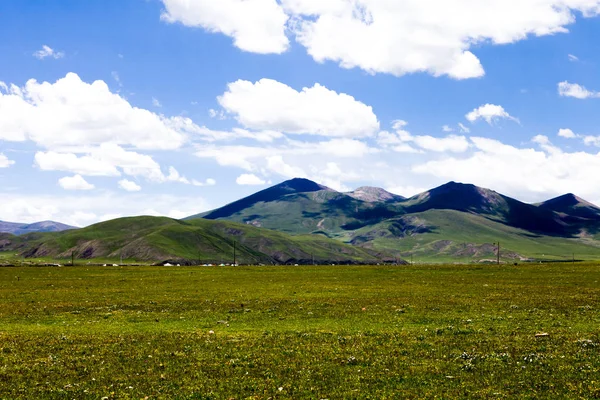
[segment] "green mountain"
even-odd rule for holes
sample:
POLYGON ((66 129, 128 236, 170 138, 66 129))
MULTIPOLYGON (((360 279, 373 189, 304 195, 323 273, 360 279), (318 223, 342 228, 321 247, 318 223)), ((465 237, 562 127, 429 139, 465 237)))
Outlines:
POLYGON ((316 263, 371 263, 380 262, 386 257, 364 249, 319 236, 290 236, 283 233, 225 221, 211 221, 203 219, 183 221, 160 217, 133 217, 118 219, 93 225, 82 229, 57 233, 39 233, 20 236, 0 235, 0 250, 18 252, 26 258, 69 259, 73 253, 76 259, 94 260, 119 259, 159 262, 168 260, 179 263, 233 263, 234 245, 237 263, 265 264, 310 263, 314 259, 316 263))
POLYGON ((467 184, 451 182, 408 199, 397 196, 377 188, 361 188, 349 193, 339 193, 307 180, 293 179, 201 216, 207 219, 229 220, 293 234, 321 234, 349 244, 382 253, 398 252, 406 259, 413 257, 429 261, 439 260, 458 261, 496 259, 499 241, 503 260, 550 259, 569 259, 573 257, 588 259, 600 258, 600 241, 596 241, 600 228, 600 208, 573 195, 567 195, 539 204, 528 204, 490 190, 467 184))

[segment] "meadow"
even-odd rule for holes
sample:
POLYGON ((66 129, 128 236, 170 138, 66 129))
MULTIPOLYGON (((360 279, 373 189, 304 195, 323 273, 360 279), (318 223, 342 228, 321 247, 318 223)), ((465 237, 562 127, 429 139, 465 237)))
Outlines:
POLYGON ((518 398, 600 398, 600 265, 595 263, 560 264, 363 266, 259 267, 0 267, 0 399, 253 399, 518 398))

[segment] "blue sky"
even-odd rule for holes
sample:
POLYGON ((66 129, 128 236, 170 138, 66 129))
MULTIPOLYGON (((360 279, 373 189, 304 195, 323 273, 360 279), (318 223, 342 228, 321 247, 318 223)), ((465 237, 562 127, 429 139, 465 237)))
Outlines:
POLYGON ((0 2, 0 141, 1 220, 30 222, 51 219, 80 226, 115 217, 145 214, 182 217, 216 207, 292 177, 302 176, 345 192, 364 185, 379 186, 407 197, 451 180, 478 184, 531 203, 571 192, 600 204, 600 133, 597 127, 600 84, 598 45, 600 0, 538 0, 471 2, 464 0, 334 0, 327 2, 312 0, 103 0, 75 1, 10 0, 0 2))

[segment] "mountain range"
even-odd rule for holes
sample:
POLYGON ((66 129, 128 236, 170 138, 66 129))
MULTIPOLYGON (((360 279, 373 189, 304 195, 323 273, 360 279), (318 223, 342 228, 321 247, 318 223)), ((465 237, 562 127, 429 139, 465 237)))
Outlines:
POLYGON ((580 257, 593 258, 600 256, 600 242, 597 237, 600 230, 600 208, 572 194, 568 194, 537 204, 528 204, 490 190, 469 184, 451 182, 407 199, 378 188, 364 187, 348 193, 341 193, 305 179, 292 179, 207 213, 191 216, 188 220, 198 218, 228 220, 292 234, 316 234, 380 252, 398 252, 405 257, 416 257, 423 260, 461 260, 495 258, 499 241, 504 249, 502 257, 515 260, 534 259, 568 259, 575 253, 580 257))
POLYGON ((393 262, 403 259, 424 262, 436 261, 467 262, 496 260, 499 246, 502 261, 600 259, 600 208, 572 194, 568 194, 537 204, 527 204, 491 190, 468 184, 451 182, 407 199, 375 187, 362 187, 351 192, 339 192, 305 179, 292 179, 211 211, 191 216, 183 220, 155 217, 131 217, 100 223, 86 228, 61 232, 29 233, 17 230, 20 236, 0 234, 0 251, 18 252, 26 257, 49 258, 68 258, 72 254, 83 259, 174 260, 182 263, 209 262, 217 263, 231 258, 235 241, 238 261, 246 263, 305 263, 309 262, 336 263, 393 262))
POLYGON ((45 221, 28 224, 26 223, 16 223, 10 222, 0 221, 0 233, 8 233, 16 235, 20 235, 28 233, 37 232, 58 232, 78 228, 71 226, 57 222, 51 221, 45 221))

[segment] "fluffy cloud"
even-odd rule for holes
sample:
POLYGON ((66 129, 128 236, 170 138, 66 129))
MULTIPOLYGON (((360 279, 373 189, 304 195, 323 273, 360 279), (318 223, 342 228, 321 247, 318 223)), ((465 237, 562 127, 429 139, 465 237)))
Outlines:
POLYGON ((140 186, 134 182, 126 179, 123 179, 118 182, 118 186, 122 189, 129 192, 134 192, 141 191, 141 186, 140 186))
POLYGON ((558 83, 558 92, 560 96, 565 97, 571 97, 579 99, 597 98, 600 97, 600 92, 595 91, 591 91, 582 86, 578 84, 573 84, 566 81, 558 83))
POLYGON ((150 156, 126 150, 117 145, 107 143, 91 149, 87 155, 81 156, 72 153, 46 152, 37 152, 35 156, 35 163, 41 170, 48 171, 61 171, 72 172, 77 174, 93 176, 121 176, 121 171, 126 175, 138 177, 143 177, 150 181, 159 182, 164 182, 171 179, 165 177, 161 170, 160 165, 153 160, 150 156))
POLYGON ((170 126, 179 131, 187 133, 193 138, 197 138, 201 140, 209 142, 224 141, 232 141, 238 139, 249 139, 261 142, 272 142, 277 139, 283 138, 284 136, 281 132, 275 131, 252 131, 240 128, 234 128, 230 131, 220 131, 212 130, 204 126, 197 126, 191 119, 182 117, 173 117, 169 123, 170 126))
POLYGON ((238 177, 237 176, 236 183, 239 185, 262 185, 266 184, 266 181, 253 174, 243 174, 238 177))
POLYGON ((70 73, 54 83, 45 82, 41 83, 31 79, 22 87, 0 83, 0 140, 15 141, 31 140, 40 146, 50 149, 69 146, 91 146, 109 143, 121 145, 129 145, 139 149, 150 150, 165 150, 180 148, 186 140, 185 135, 172 128, 170 119, 133 106, 117 94, 112 93, 104 81, 96 81, 90 84, 83 82, 75 73, 70 73))
POLYGON ((413 135, 404 128, 408 125, 406 121, 399 120, 394 122, 393 126, 396 131, 393 133, 383 131, 378 134, 377 141, 381 146, 392 149, 397 152, 408 153, 417 153, 422 152, 409 145, 411 143, 422 149, 437 152, 463 152, 469 149, 469 143, 465 136, 451 135, 441 138, 425 135, 413 135))
POLYGON ((141 215, 162 215, 177 218, 196 214, 214 208, 203 199, 197 196, 163 195, 155 195, 143 193, 106 193, 94 195, 80 193, 76 195, 46 195, 38 193, 30 196, 17 194, 13 192, 5 192, 0 194, 2 198, 2 207, 0 207, 0 220, 4 220, 28 223, 46 220, 53 220, 76 226, 85 226, 98 222, 126 216, 141 215))
POLYGON ((567 26, 575 22, 577 11, 585 17, 596 16, 600 10, 600 0, 523 0, 518 2, 501 0, 478 1, 452 0, 327 0, 230 0, 216 1, 162 0, 166 8, 162 18, 171 22, 178 21, 189 26, 199 26, 211 32, 220 32, 233 38, 236 46, 243 50, 259 53, 281 53, 288 48, 287 30, 308 52, 317 62, 334 61, 344 68, 360 68, 370 73, 386 73, 400 76, 409 73, 426 72, 435 76, 447 75, 457 79, 480 77, 485 73, 479 59, 469 49, 484 44, 506 44, 524 40, 531 36, 542 36, 568 32, 567 26))
POLYGON ((14 164, 15 162, 11 160, 8 159, 4 154, 0 153, 0 168, 6 168, 14 164))
POLYGON ((50 47, 46 45, 43 45, 41 49, 32 54, 34 55, 33 56, 41 60, 50 57, 50 58, 59 59, 63 57, 64 57, 64 52, 56 51, 50 47))
POLYGON ((379 123, 371 107, 355 99, 349 95, 330 90, 316 83, 312 88, 303 88, 300 92, 282 83, 268 79, 263 79, 255 83, 241 80, 229 84, 226 92, 218 98, 219 103, 228 113, 233 114, 239 123, 247 128, 262 131, 275 131, 293 134, 307 134, 338 137, 364 137, 372 135, 379 129, 379 123))
POLYGON ((196 27, 201 27, 210 32, 218 32, 233 38, 236 46, 245 51, 257 53, 281 53, 287 50, 289 41, 285 34, 285 25, 289 17, 285 13, 276 0, 197 0, 193 1, 185 0, 163 0, 165 10, 162 15, 162 19, 172 23, 179 22, 187 26, 196 27))
POLYGON ((61 178, 58 182, 60 186, 66 190, 90 190, 94 189, 94 185, 89 183, 80 175, 75 175, 71 177, 65 177, 61 178))
POLYGON ((558 133, 558 136, 570 139, 578 137, 571 129, 560 129, 558 133))
POLYGON ((490 104, 486 104, 475 109, 466 115, 466 119, 473 123, 480 119, 485 120, 488 124, 492 125, 496 121, 500 119, 508 119, 519 123, 518 119, 513 117, 507 112, 506 112, 502 106, 490 104))
POLYGON ((526 200, 539 201, 552 196, 572 192, 584 197, 588 197, 592 201, 600 198, 597 188, 589 184, 595 180, 600 166, 600 154, 581 152, 567 153, 553 146, 547 137, 539 136, 532 140, 539 145, 540 149, 514 147, 493 139, 477 137, 470 138, 477 151, 465 158, 451 157, 427 162, 413 167, 413 172, 435 176, 439 179, 457 180, 492 188, 496 190, 526 200))

